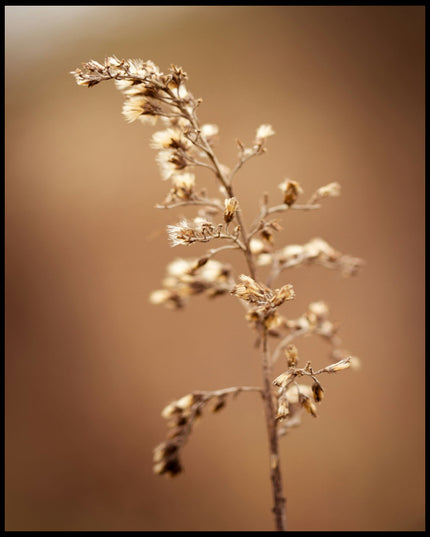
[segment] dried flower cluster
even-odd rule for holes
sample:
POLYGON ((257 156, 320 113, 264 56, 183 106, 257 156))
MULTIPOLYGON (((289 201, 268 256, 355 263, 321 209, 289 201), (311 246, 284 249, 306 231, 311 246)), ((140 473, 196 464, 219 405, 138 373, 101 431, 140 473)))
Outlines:
POLYGON ((196 391, 172 402, 163 409, 162 413, 162 417, 167 420, 168 430, 168 436, 167 440, 159 444, 154 450, 154 472, 158 474, 165 474, 170 477, 172 477, 180 473, 183 469, 180 459, 180 453, 188 438, 192 431, 192 428, 201 416, 204 408, 209 404, 211 405, 211 412, 216 413, 226 406, 229 396, 236 397, 240 392, 247 391, 252 391, 261 392, 261 389, 257 387, 233 387, 211 392, 207 391, 196 391))
POLYGON ((150 296, 150 301, 155 304, 163 304, 170 308, 176 309, 183 307, 191 296, 204 293, 207 296, 213 298, 228 293, 234 283, 231 274, 231 267, 216 260, 205 257, 198 259, 183 259, 179 258, 170 263, 167 267, 167 274, 163 282, 163 288, 152 292, 150 296))
POLYGON ((293 286, 287 281, 276 287, 273 282, 288 268, 314 264, 337 270, 344 276, 354 276, 363 263, 361 259, 342 253, 320 238, 313 238, 303 245, 292 244, 279 248, 275 247, 277 236, 282 229, 278 219, 273 219, 272 215, 290 210, 317 210, 324 199, 341 195, 341 187, 337 181, 319 187, 305 202, 300 201, 305 191, 297 181, 286 179, 279 184, 280 196, 271 206, 267 194, 263 194, 260 212, 249 229, 244 224, 240 202, 234 192, 234 177, 250 159, 265 153, 267 139, 275 134, 271 124, 259 125, 249 146, 237 139, 238 154, 236 163, 230 167, 221 164, 213 150, 220 134, 216 124, 199 124, 197 109, 202 101, 191 94, 186 85, 187 75, 182 68, 173 65, 165 75, 152 61, 121 60, 111 55, 102 64, 93 60, 72 72, 78 85, 90 87, 107 80, 113 80, 124 96, 123 115, 128 122, 138 121, 162 127, 152 135, 150 145, 155 150, 161 178, 169 184, 165 199, 156 207, 166 209, 195 206, 198 212, 193 219, 180 217, 178 223, 166 226, 171 247, 191 246, 196 243, 211 243, 211 248, 201 257, 177 258, 168 265, 162 288, 153 292, 150 297, 151 302, 175 309, 182 308, 192 296, 203 294, 211 298, 218 296, 236 297, 246 307, 245 318, 256 335, 261 357, 263 384, 262 388, 242 386, 209 392, 195 391, 169 404, 162 413, 168 424, 167 440, 154 449, 154 473, 175 476, 183 471, 180 453, 203 409, 211 402, 214 412, 224 407, 228 397, 246 391, 260 392, 265 409, 271 461, 270 469, 276 529, 285 530, 286 514, 279 459, 279 436, 300 422, 303 410, 315 417, 325 392, 318 377, 324 373, 333 373, 359 365, 359 360, 343 348, 336 325, 328 318, 328 306, 321 301, 310 304, 304 314, 294 320, 285 314, 286 304, 295 297, 293 286), (319 335, 331 344, 328 366, 314 370, 309 359, 299 368, 299 351, 292 341, 298 337, 311 334, 319 335), (238 250, 243 254, 249 274, 236 274, 233 267, 214 258, 224 250, 238 250), (211 170, 219 188, 219 197, 209 198, 205 190, 197 186, 196 172, 200 168, 211 170), (282 355, 288 368, 275 377, 272 370, 282 355), (264 284, 259 269, 269 270, 264 284), (269 346, 270 341, 278 341, 272 350, 269 346))
POLYGON ((310 361, 306 362, 304 368, 298 368, 298 351, 295 345, 289 344, 286 350, 286 354, 288 369, 273 380, 273 385, 278 388, 277 395, 277 409, 276 420, 285 422, 282 433, 285 433, 288 428, 300 424, 300 410, 304 409, 313 416, 317 418, 317 408, 315 403, 319 403, 323 400, 324 391, 320 383, 316 377, 322 373, 334 373, 349 368, 351 359, 348 357, 336 363, 331 364, 314 372, 310 361), (311 385, 297 382, 298 377, 311 377, 312 381, 311 385))

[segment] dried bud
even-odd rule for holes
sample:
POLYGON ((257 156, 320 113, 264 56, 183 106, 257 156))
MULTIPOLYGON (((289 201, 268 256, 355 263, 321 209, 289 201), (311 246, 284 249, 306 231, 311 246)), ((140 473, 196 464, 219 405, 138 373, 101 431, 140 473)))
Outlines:
POLYGON ((182 467, 178 455, 178 447, 175 442, 170 440, 171 441, 163 442, 154 448, 153 457, 154 464, 153 469, 154 473, 159 475, 166 474, 172 477, 181 473, 182 471, 182 467))
POLYGON ((281 315, 280 317, 276 311, 272 312, 265 317, 264 322, 265 325, 268 330, 271 331, 275 330, 281 326, 283 321, 281 315))
POLYGON ((289 344, 286 349, 285 353, 287 359, 288 367, 294 367, 297 365, 298 361, 298 351, 297 347, 293 344, 289 344))
POLYGON ((324 391, 322 387, 319 383, 315 382, 314 383, 312 386, 312 390, 314 398, 314 399, 316 402, 320 402, 323 398, 324 394, 324 391))
POLYGON ((267 243, 272 244, 273 244, 273 233, 271 229, 265 227, 261 230, 260 235, 267 243))
POLYGON ((179 199, 185 200, 189 200, 194 190, 195 182, 195 178, 194 174, 190 173, 184 173, 180 174, 176 174, 172 175, 172 177, 174 188, 174 192, 179 199))
POLYGON ((225 407, 227 398, 225 394, 224 395, 218 396, 216 401, 212 409, 212 412, 217 412, 223 408, 225 407))
POLYGON ((273 258, 272 254, 268 253, 261 253, 259 256, 258 254, 257 263, 260 266, 267 266, 273 263, 273 258))
POLYGON ((234 198, 231 198, 225 199, 225 204, 224 219, 226 223, 228 223, 232 221, 237 210, 239 205, 237 199, 233 197, 234 198))
POLYGON ((161 475, 166 474, 171 477, 174 477, 182 472, 182 467, 180 463, 178 458, 172 458, 165 461, 160 462, 155 464, 153 468, 154 473, 161 475))
POLYGON ((341 186, 338 182, 333 182, 319 188, 318 189, 315 194, 315 198, 318 199, 326 197, 335 197, 340 196, 341 192, 341 186))
POLYGON ((183 411, 186 410, 190 409, 197 399, 194 394, 187 394, 180 399, 175 403, 177 407, 183 411))
POLYGON ((211 238, 218 237, 221 231, 210 222, 202 218, 197 217, 191 222, 183 218, 177 225, 168 225, 167 228, 170 242, 172 247, 179 245, 188 245, 198 241, 203 241, 205 242, 211 238))
POLYGON ((321 301, 310 303, 308 308, 311 313, 318 319, 325 319, 329 311, 328 307, 326 303, 322 301, 321 301))
POLYGON ((255 143, 257 144, 261 144, 267 137, 272 136, 275 134, 275 133, 271 125, 267 124, 262 124, 264 125, 260 125, 258 129, 257 128, 255 143))
POLYGON ((361 367, 361 362, 359 358, 355 356, 351 356, 350 359, 350 365, 351 369, 355 370, 359 370, 361 367))
POLYGON ((275 307, 279 306, 285 302, 285 301, 293 299, 295 295, 295 293, 291 284, 287 284, 280 288, 275 290, 273 294, 273 297, 271 301, 272 305, 275 307))
POLYGON ((213 138, 218 135, 219 130, 217 125, 211 124, 203 124, 201 128, 201 135, 207 139, 209 139, 213 138))
POLYGON ((287 178, 284 182, 279 185, 279 188, 283 191, 284 195, 284 203, 290 207, 294 204, 299 194, 303 192, 303 191, 299 183, 288 179, 287 178))
POLYGON ((270 290, 261 284, 258 283, 250 277, 243 274, 239 276, 241 283, 236 284, 232 290, 231 293, 235 295, 239 298, 245 301, 253 303, 266 301, 266 295, 270 290))
POLYGON ((249 245, 250 247, 251 253, 258 255, 264 252, 266 248, 265 244, 260 239, 253 237, 250 241, 249 245))
POLYGON ((331 322, 327 320, 325 320, 319 325, 317 330, 319 334, 328 338, 332 338, 335 333, 336 333, 337 329, 337 327, 331 322))
POLYGON ((169 290, 163 289, 159 289, 161 290, 156 290, 151 293, 149 299, 152 304, 162 304, 169 300, 171 294, 169 290))
POLYGON ((301 402, 300 398, 305 394, 308 398, 312 397, 312 391, 311 387, 307 384, 292 384, 286 391, 285 396, 288 402, 293 405, 301 402))
POLYGON ((284 419, 290 414, 290 411, 287 402, 283 399, 279 404, 277 411, 276 420, 282 421, 284 419))
POLYGON ((235 285, 230 293, 235 295, 239 298, 255 305, 256 307, 255 311, 263 313, 267 318, 272 312, 272 310, 279 306, 284 302, 293 298, 294 294, 293 287, 289 284, 284 286, 280 289, 273 290, 262 284, 257 282, 250 277, 245 275, 240 275, 239 278, 242 282, 235 285))
POLYGON ((350 367, 350 357, 348 357, 334 364, 328 366, 323 370, 330 373, 331 372, 335 372, 340 371, 346 369, 350 367))
POLYGON ((209 257, 205 256, 198 259, 194 268, 194 270, 196 270, 203 266, 209 261, 209 257))
POLYGON ((181 149, 185 151, 191 147, 191 142, 186 138, 181 130, 177 128, 167 128, 166 130, 162 131, 155 132, 152 137, 151 146, 155 149, 181 149))
POLYGON ((310 414, 315 417, 317 417, 317 414, 316 407, 313 401, 307 396, 303 394, 301 394, 299 400, 301 404, 306 411, 310 414))
POLYGON ((291 380, 295 378, 297 372, 293 371, 288 371, 283 373, 282 373, 277 377, 273 380, 273 385, 280 387, 284 387, 285 388, 291 380))

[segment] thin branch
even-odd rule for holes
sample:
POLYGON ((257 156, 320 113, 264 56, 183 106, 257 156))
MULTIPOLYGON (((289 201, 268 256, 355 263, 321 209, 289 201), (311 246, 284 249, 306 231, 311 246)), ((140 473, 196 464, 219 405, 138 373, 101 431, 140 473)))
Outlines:
POLYGON ((209 399, 213 397, 217 397, 229 394, 238 394, 242 392, 247 392, 254 391, 263 394, 263 391, 261 387, 245 386, 241 386, 237 387, 232 387, 211 391, 199 391, 193 392, 204 397, 205 398, 209 399))
POLYGON ((289 344, 297 337, 304 334, 309 333, 308 328, 303 328, 294 331, 290 333, 286 336, 280 341, 275 349, 272 354, 270 363, 270 367, 273 368, 273 367, 279 358, 284 348, 289 344))
POLYGON ((246 154, 245 155, 245 150, 242 146, 241 149, 241 155, 237 163, 231 172, 229 178, 229 183, 232 184, 234 176, 235 176, 245 163, 253 157, 259 154, 261 154, 261 147, 257 146, 252 150, 250 150, 250 152, 246 154))
POLYGON ((192 199, 173 203, 169 204, 157 204, 155 207, 159 209, 169 209, 187 206, 197 206, 195 205, 213 207, 220 211, 224 211, 223 210, 222 204, 216 200, 202 199, 192 199))

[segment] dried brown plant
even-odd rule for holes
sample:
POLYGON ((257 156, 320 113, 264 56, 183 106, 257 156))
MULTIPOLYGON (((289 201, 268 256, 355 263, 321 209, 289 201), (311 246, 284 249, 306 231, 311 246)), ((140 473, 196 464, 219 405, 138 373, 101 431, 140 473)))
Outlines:
POLYGON ((152 135, 151 145, 157 152, 157 160, 162 178, 169 186, 166 198, 157 206, 164 210, 196 205, 198 213, 193 220, 182 219, 166 228, 172 247, 210 242, 218 244, 199 257, 175 259, 168 265, 162 288, 153 292, 150 297, 151 302, 176 309, 184 307, 193 295, 204 294, 211 298, 223 295, 238 298, 246 308, 245 318, 254 334, 260 351, 263 382, 261 387, 242 386, 210 391, 195 391, 170 403, 161 413, 168 426, 167 439, 154 449, 154 473, 174 477, 182 472, 181 452, 191 433, 195 422, 207 407, 216 412, 224 408, 231 398, 243 392, 258 392, 264 405, 270 453, 270 476, 273 494, 273 510, 276 530, 286 530, 286 500, 283 488, 280 463, 279 438, 291 428, 300 424, 303 410, 315 417, 325 393, 319 379, 325 373, 335 373, 357 365, 359 360, 344 350, 335 325, 330 319, 327 305, 322 301, 311 303, 299 318, 292 319, 281 313, 281 307, 295 296, 292 285, 287 283, 273 289, 273 282, 288 268, 315 263, 340 271, 343 276, 354 275, 363 263, 360 259, 341 253, 318 236, 303 245, 291 244, 279 249, 275 248, 275 238, 281 227, 273 215, 292 210, 308 211, 318 209, 325 198, 340 196, 340 185, 336 182, 320 187, 304 202, 300 200, 304 190, 298 182, 286 179, 279 186, 281 193, 275 205, 270 205, 267 194, 263 195, 260 212, 249 229, 245 226, 240 203, 234 192, 234 178, 247 161, 266 152, 267 139, 275 133, 270 125, 262 125, 257 129, 253 143, 249 147, 237 140, 238 156, 236 164, 230 168, 220 163, 213 148, 218 136, 218 126, 200 123, 196 112, 202 100, 194 98, 186 86, 187 75, 181 67, 172 66, 164 75, 152 61, 122 60, 109 56, 102 64, 92 60, 72 72, 78 85, 90 87, 112 79, 124 96, 123 114, 128 122, 138 120, 151 125, 162 124, 162 129, 152 135), (331 344, 330 364, 316 371, 309 360, 299 368, 299 352, 293 342, 300 335, 318 334, 331 344), (230 249, 241 250, 249 273, 235 277, 232 267, 214 259, 218 253, 230 249), (204 189, 197 189, 195 171, 204 167, 214 174, 219 187, 219 197, 209 198, 204 189), (286 370, 273 379, 273 367, 282 356, 285 360, 286 370), (265 284, 257 272, 264 266, 268 273, 265 284), (269 340, 277 343, 270 349, 269 340))

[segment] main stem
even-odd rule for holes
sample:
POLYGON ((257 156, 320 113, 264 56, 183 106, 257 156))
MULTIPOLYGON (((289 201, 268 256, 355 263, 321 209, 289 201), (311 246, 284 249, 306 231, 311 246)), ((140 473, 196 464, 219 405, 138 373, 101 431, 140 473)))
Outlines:
POLYGON ((275 416, 275 412, 271 393, 270 374, 270 368, 267 345, 267 329, 263 325, 262 329, 263 335, 261 349, 261 356, 263 375, 266 424, 268 435, 270 451, 270 476, 272 485, 273 499, 274 505, 273 510, 275 521, 277 531, 286 531, 286 500, 283 494, 282 479, 280 467, 279 448, 279 444, 275 416))
MULTIPOLYGON (((283 494, 282 479, 280 468, 279 450, 279 446, 274 408, 271 391, 271 374, 268 354, 267 341, 267 329, 262 322, 261 326, 263 335, 262 340, 262 350, 261 355, 263 375, 263 395, 265 407, 266 423, 269 441, 270 453, 270 475, 271 479, 274 505, 273 510, 275 521, 277 531, 286 531, 286 500, 283 494)), ((225 176, 215 154, 205 138, 201 136, 202 147, 213 164, 216 175, 230 198, 234 196, 232 185, 225 176)), ((251 277, 255 279, 255 266, 253 260, 249 242, 249 237, 241 217, 240 211, 237 211, 236 217, 239 224, 245 248, 245 256, 251 277)), ((194 113, 190 115, 187 110, 183 110, 196 131, 200 131, 197 120, 194 113)))

